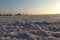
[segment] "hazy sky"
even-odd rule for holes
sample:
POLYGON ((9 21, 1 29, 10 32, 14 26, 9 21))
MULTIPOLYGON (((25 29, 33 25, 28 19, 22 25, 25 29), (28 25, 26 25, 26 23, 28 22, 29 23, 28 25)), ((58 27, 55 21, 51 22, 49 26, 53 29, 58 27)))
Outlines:
POLYGON ((19 13, 19 12, 31 14, 49 14, 56 13, 60 13, 60 8, 59 10, 60 6, 60 0, 0 0, 0 13, 19 13))

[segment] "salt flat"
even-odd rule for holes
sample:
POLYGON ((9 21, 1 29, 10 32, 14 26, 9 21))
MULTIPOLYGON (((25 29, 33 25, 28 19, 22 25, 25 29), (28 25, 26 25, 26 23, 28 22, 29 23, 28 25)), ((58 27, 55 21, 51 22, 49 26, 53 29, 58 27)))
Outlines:
POLYGON ((59 40, 60 38, 60 16, 58 15, 27 15, 25 16, 0 16, 0 40, 59 40))

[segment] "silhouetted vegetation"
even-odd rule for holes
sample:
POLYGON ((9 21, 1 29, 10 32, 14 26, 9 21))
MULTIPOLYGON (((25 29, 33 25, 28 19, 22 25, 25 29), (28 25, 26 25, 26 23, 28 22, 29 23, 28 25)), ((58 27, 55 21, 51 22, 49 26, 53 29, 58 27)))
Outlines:
POLYGON ((0 14, 0 16, 12 16, 12 14, 0 14))
POLYGON ((20 13, 18 13, 13 16, 21 16, 23 14, 20 13))
POLYGON ((0 14, 0 16, 17 16, 26 15, 28 14, 24 14, 18 13, 13 15, 12 13, 7 13, 9 14, 0 14))

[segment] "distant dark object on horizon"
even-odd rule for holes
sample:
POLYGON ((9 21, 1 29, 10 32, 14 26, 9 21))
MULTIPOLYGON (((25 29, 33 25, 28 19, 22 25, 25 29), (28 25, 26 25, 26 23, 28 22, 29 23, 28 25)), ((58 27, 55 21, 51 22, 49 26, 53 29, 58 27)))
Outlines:
POLYGON ((12 16, 12 14, 0 14, 0 16, 12 16))
POLYGON ((18 13, 13 15, 12 13, 8 14, 0 14, 0 16, 17 16, 26 15, 28 14, 24 14, 18 13))
POLYGON ((23 14, 20 13, 18 13, 13 16, 21 16, 23 14))

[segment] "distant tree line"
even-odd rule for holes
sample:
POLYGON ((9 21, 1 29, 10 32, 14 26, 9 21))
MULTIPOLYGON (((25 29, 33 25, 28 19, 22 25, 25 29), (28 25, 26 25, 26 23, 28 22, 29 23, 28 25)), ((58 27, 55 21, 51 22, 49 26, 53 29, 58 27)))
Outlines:
POLYGON ((0 14, 0 16, 12 16, 12 14, 0 14))
POLYGON ((7 14, 0 14, 0 16, 17 16, 26 15, 28 14, 23 14, 19 13, 12 15, 14 14, 11 13, 7 14))

